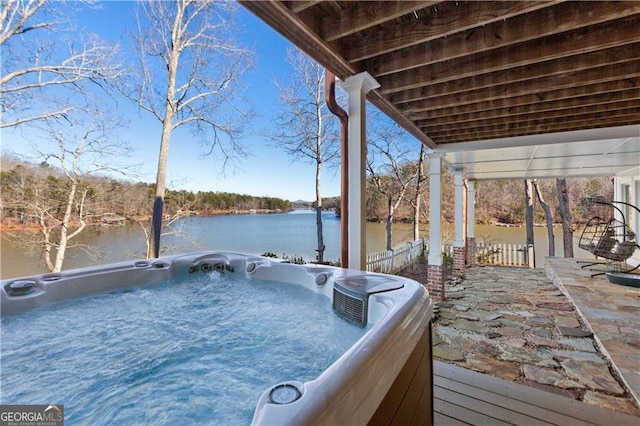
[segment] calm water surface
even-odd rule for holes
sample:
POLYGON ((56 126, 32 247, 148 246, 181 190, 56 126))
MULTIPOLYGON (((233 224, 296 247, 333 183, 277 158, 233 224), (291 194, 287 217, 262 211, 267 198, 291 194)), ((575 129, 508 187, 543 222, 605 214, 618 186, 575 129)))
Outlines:
MULTIPOLYGON (((301 256, 308 261, 316 258, 316 231, 315 212, 308 210, 287 213, 196 217, 186 218, 180 221, 180 234, 162 238, 163 255, 181 254, 205 250, 228 251, 259 255, 269 251, 279 256, 301 256)), ((76 248, 68 250, 64 269, 68 269, 144 258, 146 237, 138 224, 117 227, 106 227, 96 226, 84 231, 80 236, 78 242, 92 247, 97 258, 93 259, 83 250, 76 248)), ((39 254, 17 246, 4 233, 1 237, 0 256, 0 275, 2 279, 48 272, 39 254)), ((522 244, 525 240, 525 228, 509 228, 486 225, 476 225, 476 237, 477 241, 484 241, 522 244)), ((340 255, 340 219, 332 212, 324 212, 323 217, 324 239, 326 248, 324 260, 338 260, 340 255)), ((367 252, 376 252, 385 250, 385 225, 381 223, 366 223, 367 252)), ((395 248, 413 239, 412 224, 395 224, 393 228, 393 244, 395 248)), ((537 259, 543 259, 548 254, 546 228, 535 228, 536 254, 537 259)), ((556 255, 562 256, 561 228, 557 227, 554 231, 556 238, 556 255)), ((444 240, 452 241, 454 236, 453 226, 445 226, 443 233, 444 240)), ((421 231, 425 236, 428 231, 428 225, 423 225, 421 231)))

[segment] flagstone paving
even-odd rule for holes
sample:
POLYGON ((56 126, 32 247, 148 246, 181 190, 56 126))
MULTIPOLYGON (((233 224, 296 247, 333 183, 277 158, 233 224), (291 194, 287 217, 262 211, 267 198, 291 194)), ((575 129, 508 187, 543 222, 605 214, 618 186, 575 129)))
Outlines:
POLYGON ((485 266, 468 269, 466 280, 454 279, 446 284, 447 301, 435 304, 433 351, 435 358, 467 368, 570 397, 606 408, 640 416, 640 412, 628 390, 618 378, 608 359, 598 351, 592 334, 584 324, 572 304, 542 270, 485 266))

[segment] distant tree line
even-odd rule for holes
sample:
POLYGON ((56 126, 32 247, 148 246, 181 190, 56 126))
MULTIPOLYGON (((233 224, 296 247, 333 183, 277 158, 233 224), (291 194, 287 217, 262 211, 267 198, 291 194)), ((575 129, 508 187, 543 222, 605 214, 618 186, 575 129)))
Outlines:
MULTIPOLYGON (((291 202, 275 197, 261 197, 242 194, 223 192, 199 192, 192 195, 197 210, 206 214, 212 212, 230 210, 242 210, 240 211, 252 210, 287 211, 291 209, 291 202)), ((169 191, 168 200, 170 201, 174 199, 173 191, 169 191)))
MULTIPOLYGON (((36 165, 5 157, 1 159, 0 184, 2 191, 0 198, 0 217, 3 223, 29 226, 33 225, 40 226, 43 222, 54 222, 63 215, 67 202, 68 189, 72 182, 60 170, 45 163, 36 165)), ((86 192, 84 205, 74 204, 72 211, 75 221, 80 220, 80 214, 87 223, 100 223, 103 215, 117 215, 133 220, 145 221, 150 217, 156 185, 147 183, 132 183, 110 178, 89 176, 81 182, 81 189, 86 192)), ((287 211, 293 207, 290 201, 274 197, 262 197, 226 192, 192 192, 184 190, 168 190, 164 212, 166 217, 184 216, 197 212, 201 214, 252 210, 287 211)))

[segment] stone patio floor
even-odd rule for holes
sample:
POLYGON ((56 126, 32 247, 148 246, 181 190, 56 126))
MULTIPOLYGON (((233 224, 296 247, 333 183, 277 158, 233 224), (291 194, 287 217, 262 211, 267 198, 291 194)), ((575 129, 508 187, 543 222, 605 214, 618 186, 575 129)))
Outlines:
MULTIPOLYGON (((640 416, 640 409, 631 391, 638 377, 640 366, 640 289, 625 287, 621 292, 627 299, 617 301, 611 298, 607 299, 606 306, 599 304, 595 313, 603 321, 599 326, 588 324, 583 314, 591 309, 581 299, 576 310, 576 301, 561 283, 562 279, 569 281, 568 287, 579 288, 582 299, 599 299, 603 296, 592 292, 593 280, 605 280, 603 286, 610 286, 605 277, 590 278, 586 270, 581 273, 574 259, 560 259, 546 269, 565 271, 551 278, 541 269, 480 266, 467 269, 465 280, 453 279, 446 284, 447 301, 437 303, 434 316, 433 355, 436 359, 609 409, 640 416), (627 356, 620 358, 625 371, 614 365, 612 352, 624 352, 627 356), (617 317, 621 307, 636 317, 627 321, 617 317), (610 350, 606 350, 602 345, 603 339, 610 341, 610 350), (616 334, 624 334, 624 345, 616 338, 616 334), (603 326, 606 334, 598 337, 603 326), (567 280, 564 276, 570 276, 574 281, 567 280)), ((401 274, 423 281, 409 272, 401 274)))
POLYGON ((547 274, 574 305, 581 318, 594 334, 594 339, 600 351, 610 360, 615 371, 629 389, 637 404, 640 404, 640 288, 629 287, 610 283, 605 275, 592 277, 594 270, 582 269, 576 259, 548 258, 546 265, 547 274))

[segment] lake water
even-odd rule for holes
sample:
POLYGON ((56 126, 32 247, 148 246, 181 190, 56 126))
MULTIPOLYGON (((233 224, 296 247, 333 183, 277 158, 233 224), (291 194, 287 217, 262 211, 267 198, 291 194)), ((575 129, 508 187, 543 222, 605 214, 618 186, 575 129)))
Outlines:
MULTIPOLYGON (((162 238, 163 255, 180 254, 204 250, 227 251, 258 255, 268 252, 281 256, 300 256, 307 260, 315 260, 317 247, 315 213, 307 209, 288 213, 191 217, 180 220, 180 234, 162 238)), ((93 259, 79 248, 69 249, 63 269, 68 269, 144 258, 145 248, 145 235, 138 224, 116 227, 91 227, 80 235, 78 243, 93 247, 98 259, 93 259)), ((0 256, 0 275, 2 279, 48 272, 39 254, 17 246, 4 233, 1 237, 0 256)), ((476 224, 476 241, 482 241, 523 244, 525 240, 525 228, 510 228, 476 224)), ((323 217, 324 239, 326 248, 325 260, 338 260, 340 256, 340 219, 332 212, 324 212, 323 217)), ((368 253, 383 251, 386 244, 385 223, 366 223, 366 245, 368 253)), ((393 247, 398 246, 413 240, 412 225, 399 223, 393 225, 393 247)), ((536 259, 544 259, 548 252, 546 228, 535 228, 536 259)), ((556 241, 556 256, 562 256, 561 228, 557 226, 554 230, 556 241)), ((442 234, 445 240, 452 241, 454 236, 453 225, 446 225, 442 234)), ((422 224, 421 231, 425 236, 428 231, 428 225, 422 224)), ((585 251, 582 257, 591 257, 585 251)))

